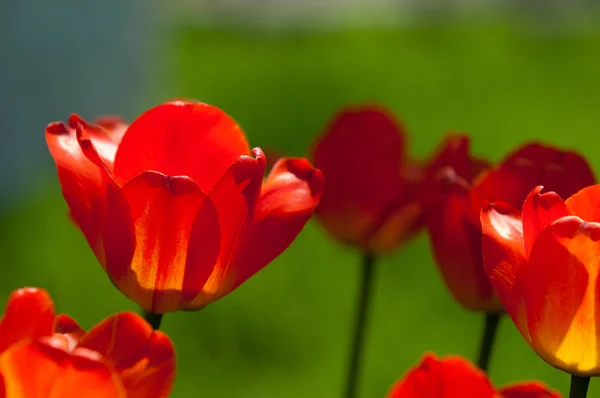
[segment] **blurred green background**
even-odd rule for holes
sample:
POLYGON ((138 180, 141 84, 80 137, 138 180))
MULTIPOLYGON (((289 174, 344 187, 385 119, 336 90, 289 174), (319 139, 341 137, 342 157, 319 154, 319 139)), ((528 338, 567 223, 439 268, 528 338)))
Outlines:
MULTIPOLYGON (((210 27, 183 21, 165 27, 159 51, 153 55, 153 82, 148 94, 132 107, 140 111, 174 97, 189 97, 217 105, 234 117, 246 132, 252 145, 301 156, 337 108, 348 103, 379 102, 396 112, 408 128, 413 155, 428 156, 448 130, 471 133, 474 152, 496 161, 517 145, 533 139, 577 149, 586 154, 595 170, 600 170, 597 137, 600 130, 600 24, 554 29, 553 23, 536 24, 525 18, 438 20, 427 23, 377 28, 346 26, 334 29, 264 29, 246 26, 210 27)), ((162 324, 177 346, 178 372, 173 397, 340 397, 346 363, 361 253, 331 241, 313 221, 282 256, 230 295, 199 312, 168 314, 162 324)), ((429 251, 427 237, 422 233, 414 241, 379 261, 361 388, 361 397, 383 397, 391 385, 427 351, 475 358, 484 319, 459 307, 444 288, 429 251)), ((5 271, 0 283, 2 303, 11 290, 26 285, 48 288, 60 312, 67 312, 87 328, 115 311, 136 310, 110 283, 77 230, 70 224, 49 154, 46 169, 28 182, 22 194, 4 201, 0 221, 0 245, 5 271)), ((525 343, 508 318, 503 321, 491 365, 491 377, 497 386, 525 379, 540 379, 566 394, 570 377, 546 365, 525 343)), ((600 383, 592 381, 589 397, 600 394, 600 383)), ((30 138, 43 141, 43 125, 30 138)), ((67 114, 57 114, 54 119, 66 118, 67 114)))

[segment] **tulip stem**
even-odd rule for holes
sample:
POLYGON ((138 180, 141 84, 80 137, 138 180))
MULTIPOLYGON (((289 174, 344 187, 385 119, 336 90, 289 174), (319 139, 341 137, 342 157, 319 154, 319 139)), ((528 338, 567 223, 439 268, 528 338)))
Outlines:
POLYGON ((371 300, 373 281, 373 275, 375 259, 371 253, 365 253, 362 264, 362 272, 360 289, 358 295, 358 301, 355 315, 353 339, 351 343, 350 354, 346 379, 345 392, 342 398, 354 398, 356 395, 363 349, 369 304, 371 300))
POLYGON ((480 347, 478 363, 478 367, 485 372, 488 372, 490 359, 493 346, 501 315, 496 313, 485 313, 485 321, 483 334, 480 347))
POLYGON ((163 314, 157 314, 144 310, 143 311, 143 315, 145 320, 151 325, 154 330, 158 330, 160 327, 163 316, 163 314))
POLYGON ((570 387, 569 398, 586 398, 590 380, 590 377, 583 377, 571 375, 571 382, 570 387))

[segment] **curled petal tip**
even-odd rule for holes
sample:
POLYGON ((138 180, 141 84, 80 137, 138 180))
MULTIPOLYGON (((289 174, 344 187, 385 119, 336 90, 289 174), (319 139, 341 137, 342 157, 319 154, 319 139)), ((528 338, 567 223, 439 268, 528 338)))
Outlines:
POLYGON ((71 128, 77 128, 78 125, 82 125, 83 127, 87 127, 87 122, 80 116, 77 114, 71 114, 68 119, 68 123, 71 128))
POLYGON ((61 135, 63 134, 67 134, 68 132, 66 125, 62 122, 52 122, 46 127, 46 131, 51 134, 61 135))
POLYGON ((255 147, 257 148, 253 148, 251 152, 252 154, 259 163, 261 167, 266 167, 266 162, 267 160, 265 155, 263 151, 260 147, 255 147))

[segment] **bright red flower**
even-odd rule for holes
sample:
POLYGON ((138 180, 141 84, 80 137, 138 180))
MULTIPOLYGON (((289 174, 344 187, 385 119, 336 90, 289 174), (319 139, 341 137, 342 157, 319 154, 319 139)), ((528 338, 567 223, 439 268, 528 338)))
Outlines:
POLYGON ((59 398, 159 398, 168 396, 172 388, 175 374, 175 359, 173 347, 168 337, 159 331, 155 331, 144 319, 133 313, 124 312, 111 316, 85 333, 72 319, 65 315, 55 317, 54 306, 50 297, 44 290, 33 288, 25 288, 15 291, 9 298, 4 315, 0 323, 0 396, 8 398, 33 398, 38 397, 59 398))
POLYGON ((562 194, 569 196, 584 187, 595 183, 594 175, 583 157, 573 152, 559 150, 554 148, 533 143, 524 146, 510 155, 496 168, 486 170, 478 174, 466 169, 446 169, 440 176, 438 187, 440 191, 429 207, 427 213, 427 222, 432 249, 443 278, 454 298, 464 307, 475 311, 498 312, 503 311, 503 306, 495 294, 484 272, 481 251, 481 243, 482 235, 479 214, 482 204, 486 201, 504 201, 519 209, 530 190, 538 184, 545 184, 562 194))
POLYGON ((230 292, 274 259, 293 241, 310 217, 321 196, 323 177, 303 158, 280 159, 263 182, 266 160, 259 147, 251 151, 240 127, 222 111, 206 104, 178 101, 151 108, 126 128, 122 123, 100 121, 96 124, 88 124, 76 115, 70 117, 68 127, 61 123, 50 124, 46 131, 47 143, 56 162, 64 196, 74 221, 81 229, 95 254, 115 285, 127 296, 148 311, 162 313, 183 309, 198 309, 230 292))
POLYGON ((467 360, 458 356, 450 356, 439 359, 433 354, 426 354, 419 365, 408 372, 389 392, 388 398, 560 398, 559 394, 550 390, 540 382, 525 382, 498 389, 494 388, 484 372, 475 367, 467 360))
POLYGON ((565 201, 555 192, 541 193, 542 187, 535 187, 524 203, 521 212, 506 203, 498 202, 484 206, 481 213, 481 221, 483 228, 483 256, 486 272, 494 288, 520 332, 531 347, 547 362, 557 368, 572 374, 583 376, 600 376, 600 331, 597 326, 599 302, 597 284, 600 266, 600 185, 595 185, 583 189, 565 201))
POLYGON ((444 148, 431 160, 425 163, 412 160, 406 155, 406 135, 403 125, 392 116, 391 112, 376 106, 343 108, 334 118, 313 147, 314 163, 323 173, 327 181, 321 201, 316 211, 317 218, 330 235, 342 242, 359 247, 365 251, 379 253, 393 250, 416 233, 423 225, 423 190, 437 170, 455 161, 454 157, 463 155, 462 148, 467 139, 463 137, 456 137, 447 141, 444 148))

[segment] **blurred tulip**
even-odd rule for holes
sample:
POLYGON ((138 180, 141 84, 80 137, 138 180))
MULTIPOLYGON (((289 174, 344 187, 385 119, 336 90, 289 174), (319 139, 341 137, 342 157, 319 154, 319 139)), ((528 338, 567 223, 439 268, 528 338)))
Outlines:
POLYGON ((538 186, 529 195, 523 204, 521 212, 509 204, 500 202, 485 205, 480 213, 483 230, 483 255, 485 270, 491 283, 515 324, 529 345, 547 362, 557 368, 576 376, 600 376, 600 333, 598 327, 598 280, 600 257, 600 185, 594 185, 581 190, 564 201, 557 192, 542 193, 542 187, 538 186))
POLYGON ((475 367, 467 360, 459 356, 450 356, 438 359, 434 354, 426 354, 419 365, 408 372, 389 392, 388 398, 560 398, 559 394, 550 390, 540 382, 525 382, 498 389, 494 388, 485 373, 475 367))
POLYGON ((157 106, 145 112, 127 128, 120 122, 90 124, 73 114, 67 126, 56 121, 46 128, 47 143, 56 162, 64 196, 73 219, 79 227, 111 280, 123 293, 147 311, 157 314, 178 310, 198 309, 232 291, 285 250, 309 219, 320 198, 323 184, 322 174, 302 158, 280 159, 263 182, 266 160, 259 147, 251 151, 240 127, 220 109, 201 103, 178 101, 157 106))
POLYGON ((112 315, 85 333, 72 319, 65 315, 55 316, 52 300, 44 290, 33 288, 24 288, 16 291, 9 298, 4 315, 0 322, 0 386, 0 396, 8 398, 34 398, 38 397, 83 398, 156 398, 167 397, 172 389, 175 373, 175 358, 172 344, 167 336, 153 329, 138 315, 126 312, 112 315))
POLYGON ((462 169, 448 168, 439 173, 434 196, 430 201, 426 216, 431 245, 436 261, 446 285, 457 302, 467 309, 497 314, 505 309, 495 294, 483 270, 481 247, 481 224, 479 220, 479 212, 484 201, 504 201, 519 209, 527 195, 536 185, 543 184, 565 196, 569 196, 584 187, 594 184, 595 179, 591 170, 584 158, 573 152, 565 151, 531 142, 510 155, 497 167, 485 171, 477 160, 472 168, 466 167, 462 169))
POLYGON ((329 234, 337 240, 361 248, 364 252, 381 253, 391 251, 413 236, 424 225, 422 197, 423 188, 441 167, 465 162, 457 158, 467 154, 462 150, 468 138, 459 136, 448 140, 443 148, 428 162, 416 162, 407 155, 406 134, 403 126, 389 111, 374 105, 369 106, 344 108, 334 118, 313 147, 314 163, 323 173, 327 181, 321 201, 316 211, 317 218, 329 234))

